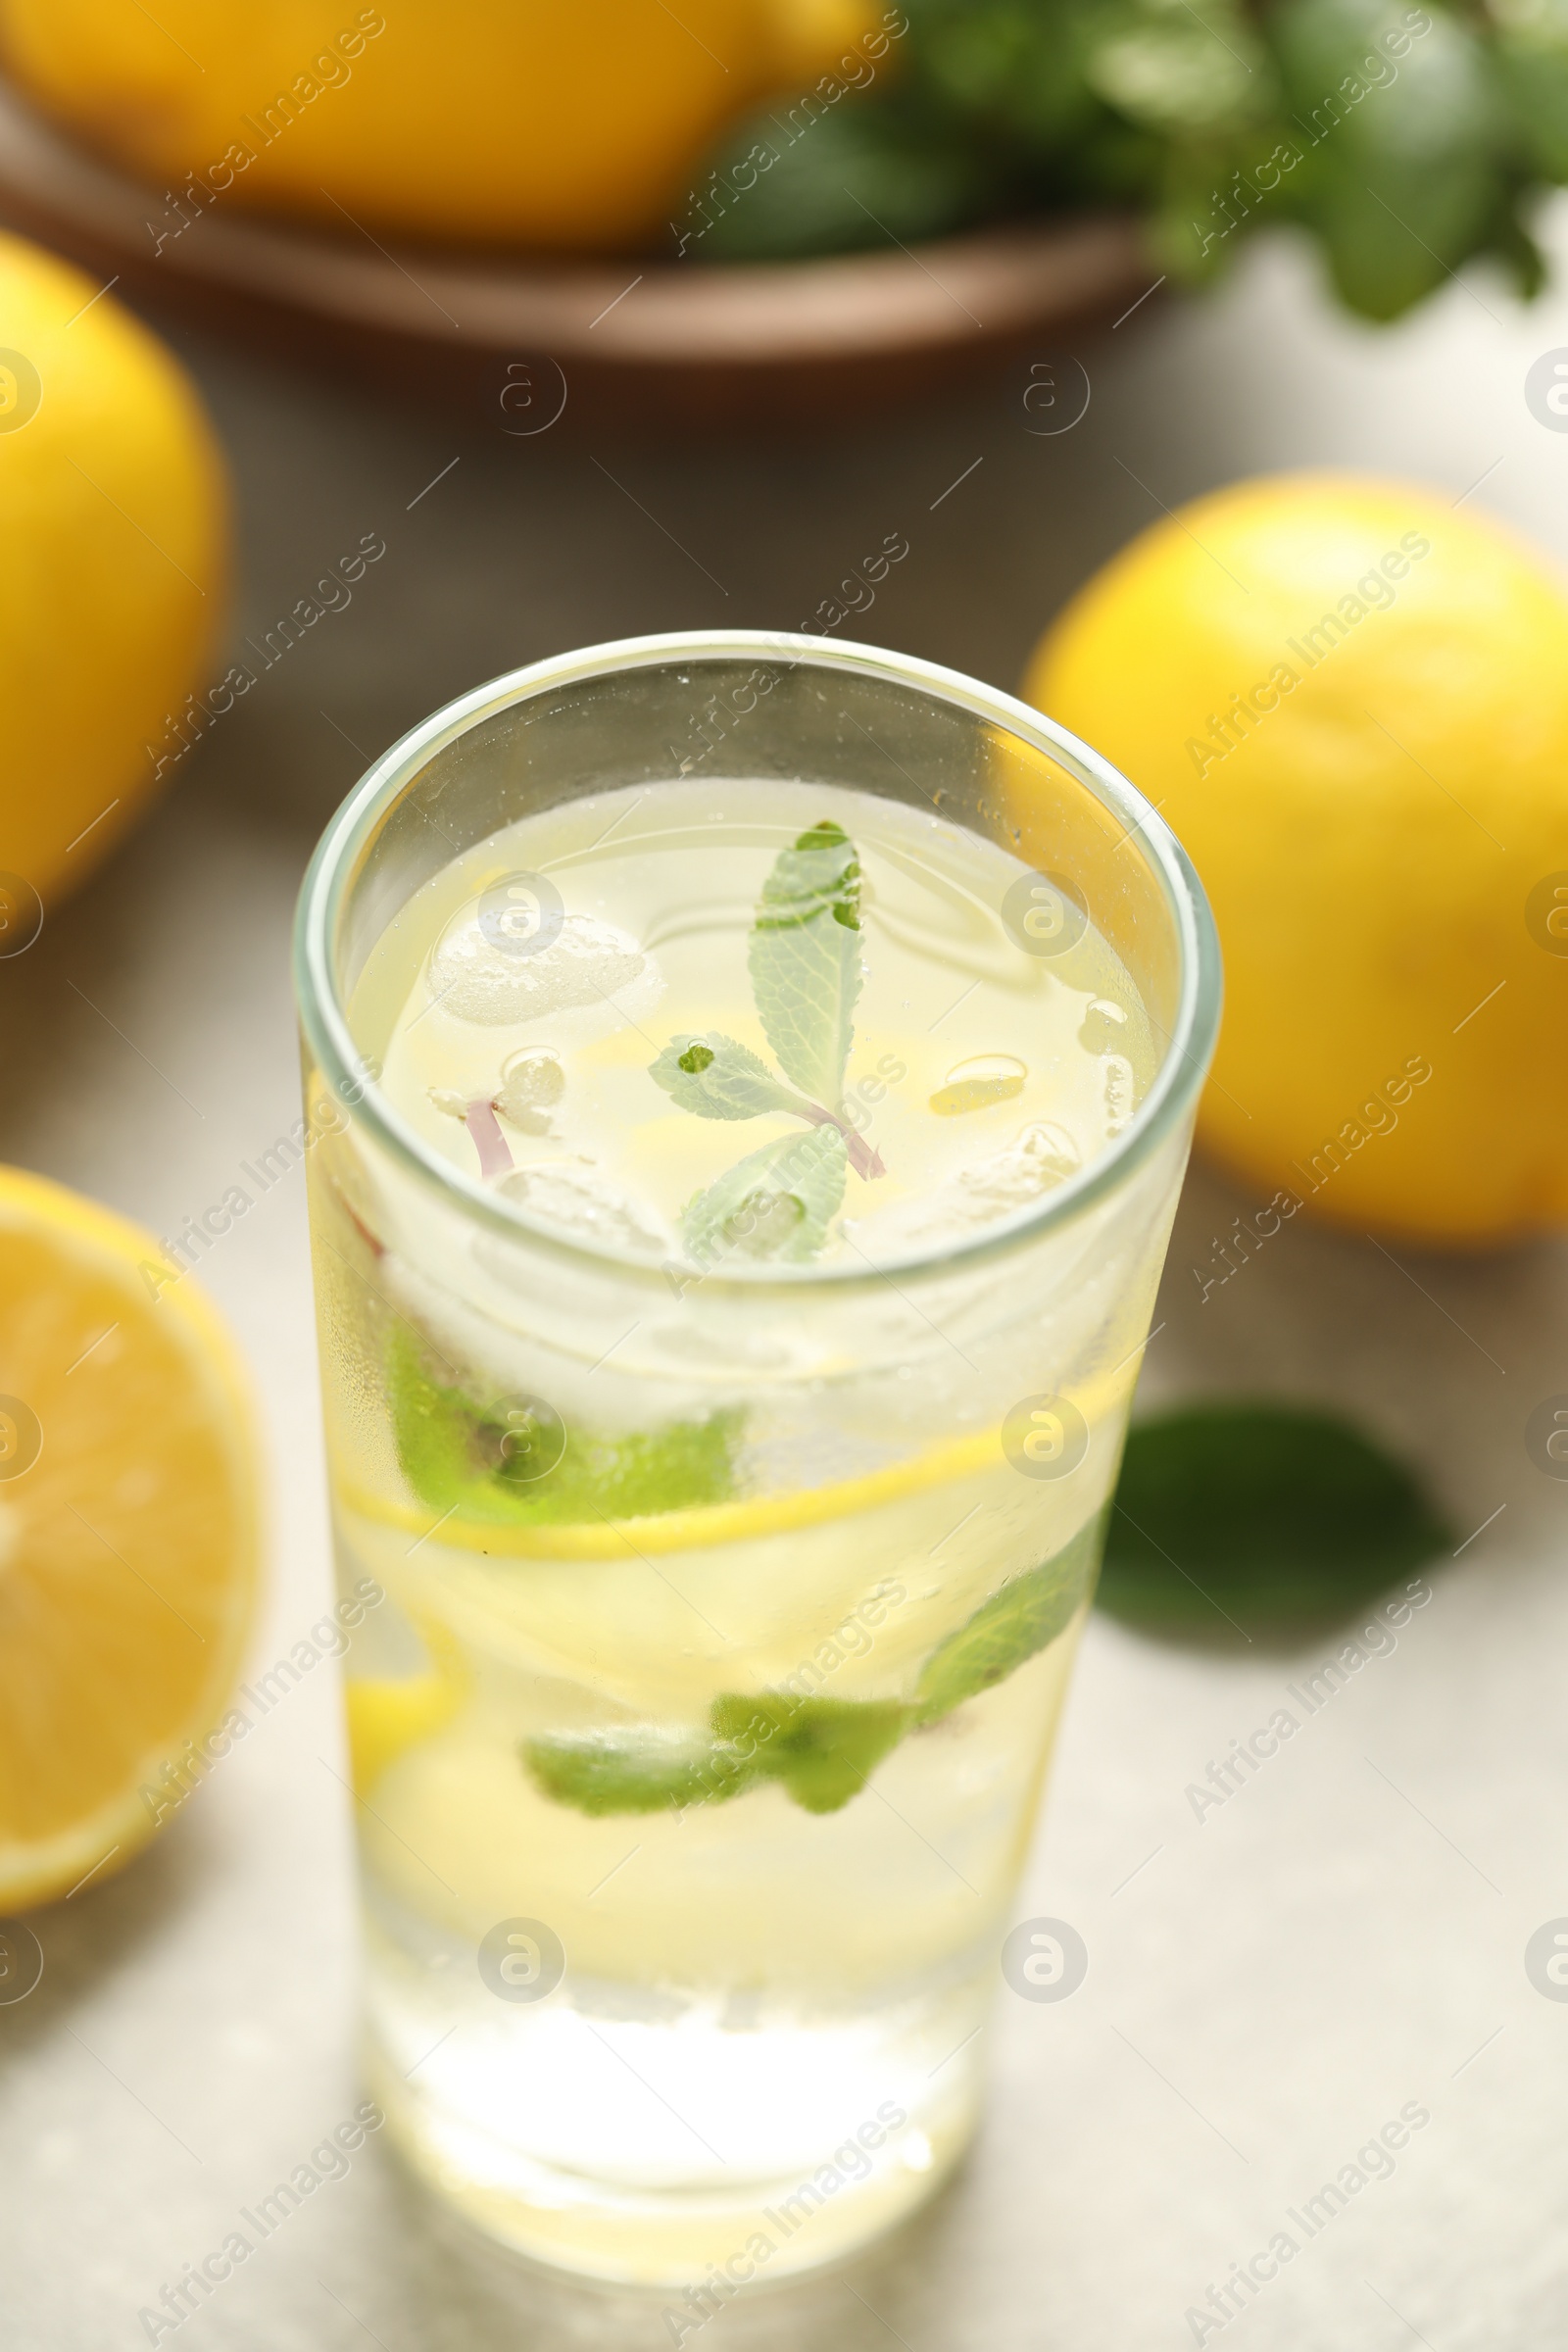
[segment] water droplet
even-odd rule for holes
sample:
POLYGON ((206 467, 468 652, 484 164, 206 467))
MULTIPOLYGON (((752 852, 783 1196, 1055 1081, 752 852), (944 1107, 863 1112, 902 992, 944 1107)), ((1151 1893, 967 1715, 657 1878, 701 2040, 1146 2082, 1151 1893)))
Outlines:
POLYGON ((1018 1096, 1028 1076, 1027 1064, 1007 1054, 984 1054, 969 1057, 950 1069, 946 1086, 930 1097, 928 1106, 938 1117, 957 1116, 1018 1096))

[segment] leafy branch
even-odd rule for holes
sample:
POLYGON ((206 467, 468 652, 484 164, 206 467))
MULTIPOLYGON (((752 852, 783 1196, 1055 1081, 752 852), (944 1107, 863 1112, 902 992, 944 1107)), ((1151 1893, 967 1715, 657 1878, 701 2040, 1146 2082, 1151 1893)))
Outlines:
POLYGON ((1343 303, 1368 318, 1392 319, 1446 282, 1465 261, 1485 253, 1500 260, 1526 295, 1539 289, 1544 270, 1529 224, 1544 187, 1568 182, 1568 0, 902 0, 909 30, 872 85, 773 110, 742 125, 713 160, 706 199, 719 215, 704 232, 703 256, 715 261, 786 257, 940 236, 997 218, 1110 205, 1143 213, 1155 268, 1190 283, 1211 276, 1258 225, 1293 220, 1316 238, 1343 303))
POLYGON ((884 1163, 844 1113, 844 1088, 861 981, 860 866, 854 845, 839 825, 824 819, 778 856, 763 885, 749 945, 749 970, 759 1017, 783 1078, 747 1046, 718 1031, 674 1036, 650 1066, 649 1074, 679 1107, 699 1117, 735 1121, 782 1111, 819 1132, 815 1139, 787 1137, 748 1155, 688 1203, 682 1217, 682 1241, 703 1260, 740 1224, 761 1253, 803 1259, 821 1247, 843 1196, 846 1165, 866 1181, 885 1174, 884 1163))

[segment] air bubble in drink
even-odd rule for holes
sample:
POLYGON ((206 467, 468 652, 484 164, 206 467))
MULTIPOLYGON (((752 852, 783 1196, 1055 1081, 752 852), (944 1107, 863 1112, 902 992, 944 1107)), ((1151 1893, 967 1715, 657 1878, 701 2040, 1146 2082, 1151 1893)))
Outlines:
POLYGON ((1092 1000, 1086 1010, 1077 1042, 1088 1053, 1099 1054, 1114 1052, 1122 1042, 1122 1036, 1128 1016, 1125 1007, 1104 997, 1092 1000))

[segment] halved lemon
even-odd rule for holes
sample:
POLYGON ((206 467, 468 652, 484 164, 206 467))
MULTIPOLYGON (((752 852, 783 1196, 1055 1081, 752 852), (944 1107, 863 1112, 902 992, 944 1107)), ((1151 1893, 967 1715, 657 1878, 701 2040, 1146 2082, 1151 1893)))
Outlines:
POLYGON ((233 1341, 192 1278, 170 1265, 151 1235, 58 1184, 0 1167, 0 1916, 58 1897, 123 1865, 216 1762, 226 1743, 217 1729, 238 1669, 258 1585, 257 1451, 247 1383, 233 1341))

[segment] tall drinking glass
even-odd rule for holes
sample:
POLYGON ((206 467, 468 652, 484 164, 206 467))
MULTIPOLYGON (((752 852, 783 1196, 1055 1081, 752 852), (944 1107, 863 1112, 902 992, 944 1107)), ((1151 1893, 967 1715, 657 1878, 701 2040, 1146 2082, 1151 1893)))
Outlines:
POLYGON ((483 2229, 533 2257, 599 2278, 733 2288, 835 2259, 909 2212, 954 2167, 974 2126, 999 1953, 1083 1619, 1219 1003, 1217 954, 1203 898, 1176 841, 1121 776, 1043 715, 956 672, 865 647, 738 632, 637 639, 549 660, 474 691, 418 726, 372 767, 330 823, 304 885, 297 936, 321 1367, 339 1570, 354 1633, 345 1668, 361 1838, 370 2082, 411 2164, 483 2229), (720 1132, 684 1118, 743 1008, 648 1084, 665 1030, 643 967, 772 919, 704 860, 714 843, 783 873, 831 868, 839 899, 808 899, 898 974, 888 1038, 865 1031, 838 1103, 791 1100, 812 1173, 666 1228, 547 1137, 564 1079, 549 1033, 495 1081, 399 1094, 393 1076, 499 1017, 482 993, 604 934, 581 912, 613 852, 617 886, 659 909, 598 966, 594 1055, 672 1150, 720 1132), (1104 1124, 1088 1152, 1047 1118, 940 1194, 981 1208, 934 1225, 908 1177, 928 1135, 951 1152, 1027 1084, 1088 1087, 1104 1124), (908 1215, 845 1217, 842 1240, 806 1249, 819 1173, 873 1206, 902 1152, 908 1215), (1005 1053, 956 1056, 969 973, 1013 1011, 1005 1053))

